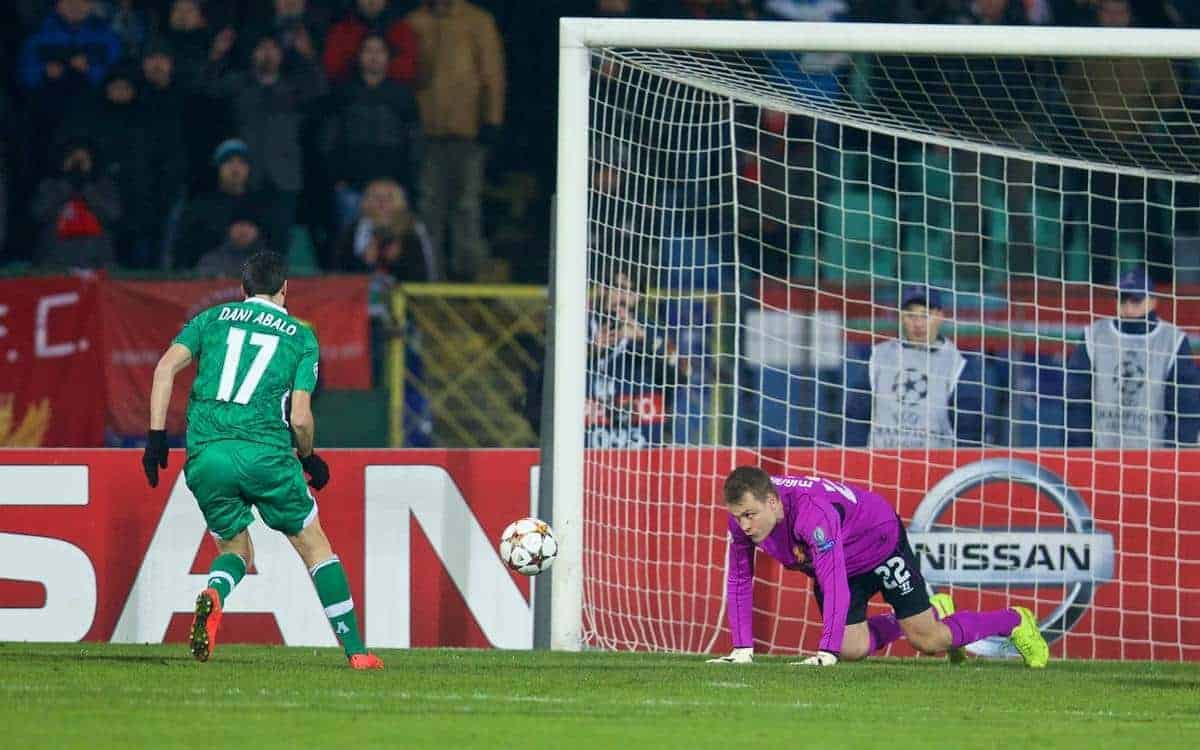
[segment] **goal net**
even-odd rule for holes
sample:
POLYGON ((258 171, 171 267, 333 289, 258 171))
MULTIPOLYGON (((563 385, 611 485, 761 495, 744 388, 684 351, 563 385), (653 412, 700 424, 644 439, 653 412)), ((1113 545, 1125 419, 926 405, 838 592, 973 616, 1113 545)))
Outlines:
MULTIPOLYGON (((1199 396, 1187 338, 1200 335, 1200 79, 1196 38, 1175 32, 706 22, 701 23, 568 20, 563 23, 560 93, 553 493, 562 554, 554 572, 554 647, 718 652, 731 646, 723 602, 727 535, 720 483, 733 466, 755 463, 775 473, 818 474, 875 490, 897 505, 930 588, 951 593, 960 609, 1024 604, 1035 610, 1056 657, 1196 660, 1200 653, 1200 454, 1195 448, 1199 396)), ((776 654, 814 649, 821 626, 809 579, 759 555, 754 600, 755 649, 776 654)), ((1008 656, 1006 642, 973 645, 980 656, 1008 656)))

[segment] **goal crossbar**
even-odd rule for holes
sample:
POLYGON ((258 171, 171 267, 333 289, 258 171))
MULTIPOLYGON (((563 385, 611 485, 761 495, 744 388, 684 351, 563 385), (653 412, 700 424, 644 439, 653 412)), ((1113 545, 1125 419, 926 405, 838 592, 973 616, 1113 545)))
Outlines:
POLYGON ((577 18, 563 18, 560 23, 560 48, 636 47, 678 49, 785 51, 942 55, 1059 56, 1086 57, 1143 57, 1194 58, 1200 56, 1200 31, 1175 29, 1131 29, 941 25, 759 21, 697 21, 577 18))

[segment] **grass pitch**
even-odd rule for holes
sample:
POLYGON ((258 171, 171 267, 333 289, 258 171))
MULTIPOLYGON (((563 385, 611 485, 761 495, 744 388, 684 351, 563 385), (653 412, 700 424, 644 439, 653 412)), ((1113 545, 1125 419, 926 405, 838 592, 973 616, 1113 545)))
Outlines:
POLYGON ((846 747, 891 748, 1200 748, 1200 664, 1054 662, 1044 671, 1027 670, 1018 664, 973 661, 955 669, 941 660, 876 660, 821 669, 791 667, 784 658, 759 658, 754 665, 708 665, 699 657, 636 654, 426 650, 379 652, 388 665, 384 672, 356 673, 347 668, 339 650, 220 645, 207 665, 192 661, 183 645, 0 644, 0 736, 9 748, 246 748, 400 747, 513 749, 806 747, 833 750, 846 747))

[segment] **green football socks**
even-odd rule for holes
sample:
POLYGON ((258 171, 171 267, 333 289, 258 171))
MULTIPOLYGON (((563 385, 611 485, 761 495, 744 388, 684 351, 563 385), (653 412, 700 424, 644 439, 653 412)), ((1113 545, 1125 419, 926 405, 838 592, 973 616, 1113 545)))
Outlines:
POLYGON ((347 578, 339 558, 336 555, 310 568, 310 573, 320 600, 336 636, 342 645, 347 656, 367 652, 359 632, 347 578))
POLYGON ((228 596, 245 575, 246 571, 246 563, 240 555, 233 553, 222 553, 215 558, 210 568, 207 585, 217 591, 222 607, 228 596))

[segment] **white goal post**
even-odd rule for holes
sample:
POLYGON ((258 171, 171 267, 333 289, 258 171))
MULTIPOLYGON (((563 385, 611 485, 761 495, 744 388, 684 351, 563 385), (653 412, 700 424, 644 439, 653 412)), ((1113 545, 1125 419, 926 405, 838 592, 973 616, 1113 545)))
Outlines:
MULTIPOLYGON (((1089 299, 1109 293, 1126 260, 1155 264, 1150 246, 1176 247, 1176 228, 1200 214, 1184 195, 1200 179, 1200 139, 1183 105, 1147 115, 1182 122, 1178 131, 1155 132, 1121 145, 1122 126, 1111 125, 1114 142, 1083 126, 1055 132, 1053 112, 1042 116, 1028 110, 1049 107, 1027 91, 980 87, 982 104, 991 93, 1007 100, 1006 113, 987 123, 988 113, 958 106, 959 119, 946 118, 936 92, 920 90, 928 98, 929 110, 878 93, 843 93, 833 97, 805 88, 811 79, 801 55, 896 56, 898 73, 920 83, 923 61, 999 58, 1082 62, 1047 65, 1062 86, 1087 60, 1200 60, 1200 31, 564 18, 560 23, 554 295, 552 521, 561 549, 552 572, 551 649, 639 648, 704 652, 721 642, 724 538, 707 526, 709 509, 699 504, 683 514, 643 506, 638 493, 707 472, 686 492, 703 494, 718 485, 731 460, 755 461, 767 445, 781 451, 782 463, 844 476, 866 473, 873 483, 899 491, 899 479, 883 479, 870 451, 822 441, 785 420, 778 443, 750 423, 767 411, 769 366, 748 368, 783 351, 783 378, 823 356, 844 357, 840 327, 834 354, 820 352, 820 314, 806 333, 778 331, 763 321, 782 311, 755 301, 770 286, 790 301, 796 295, 820 296, 829 278, 849 290, 858 278, 872 291, 867 297, 867 338, 895 322, 879 311, 880 290, 914 281, 979 299, 981 341, 1006 325, 1014 342, 1015 312, 1000 322, 985 320, 990 288, 1003 276, 1007 295, 1020 286, 1009 269, 1023 262, 1008 257, 1022 252, 1010 228, 1025 220, 1031 238, 1045 229, 1054 250, 1042 267, 1043 248, 1030 238, 1031 339, 1045 339, 1045 282, 1070 282, 1071 240, 1086 251, 1096 242, 1091 225, 1112 222, 1114 278, 1096 278, 1085 256, 1074 279, 1092 290, 1089 299), (691 307, 687 324, 704 331, 692 346, 692 416, 700 436, 682 437, 677 425, 670 441, 656 432, 645 444, 665 451, 654 457, 622 442, 589 447, 590 305, 618 276, 638 268, 630 292, 643 303, 660 298, 669 315, 683 314, 671 300, 712 301, 709 307, 691 307), (896 185, 878 193, 873 181, 879 170, 897 175, 917 161, 928 176, 933 150, 941 159, 973 159, 973 225, 949 218, 945 278, 930 270, 937 221, 922 208, 920 218, 905 218, 902 202, 917 199, 923 207, 937 191, 927 180, 914 193, 896 185), (594 524, 625 525, 630 532, 648 516, 670 527, 660 545, 676 545, 649 581, 625 583, 617 549, 596 549, 624 538, 588 532, 585 514, 588 481, 613 487, 614 509, 594 524), (616 125, 611 102, 597 97, 596 64, 613 66, 624 88, 612 101, 662 100, 675 119, 660 126, 645 118, 635 102, 627 119, 616 125), (980 258, 966 271, 958 259, 958 239, 987 245, 991 184, 1004 213, 1003 229, 1013 248, 1001 263, 980 258), (781 163, 810 182, 776 196, 744 166, 765 172, 781 163), (1097 206, 1095 180, 1111 174, 1116 208, 1111 220, 1088 209, 1072 218, 1069 205, 1097 206), (1140 186, 1132 212, 1142 212, 1127 231, 1120 195, 1125 177, 1140 186), (594 180, 598 163, 630 194, 597 195, 594 180), (862 195, 867 236, 854 246, 852 195, 862 195), (771 112, 800 119, 807 130, 764 124, 771 112), (660 162, 679 159, 709 163, 697 175, 690 165, 669 174, 660 162), (622 236, 604 248, 589 227, 603 224, 622 236), (687 243, 669 249, 672 221, 687 226, 687 243), (587 576, 602 575, 603 603, 589 599, 587 576), (620 167, 605 164, 600 149, 627 150, 620 167), (712 263, 699 259, 703 242, 724 250, 712 263), (793 170, 789 148, 813 160, 793 170), (785 156, 772 156, 763 144, 776 138, 785 156), (760 288, 742 289, 751 266, 760 288), (769 217, 766 205, 777 198, 785 207, 769 217), (1043 212, 1036 201, 1045 193, 1054 207, 1043 212), (811 258, 813 273, 798 270, 802 258, 811 258), (1070 175, 1083 174, 1083 187, 1068 185, 1070 175), (786 271, 769 271, 769 252, 786 271), (866 182, 848 187, 857 168, 866 182), (636 613, 612 613, 626 601, 636 613), (754 205, 743 204, 750 181, 754 205), (854 253, 876 254, 863 265, 854 253), (816 162, 836 163, 836 174, 816 162)), ((1153 611, 1123 608, 1112 616, 1146 616, 1148 633, 1138 633, 1144 651, 1120 651, 1120 658, 1200 658, 1200 640, 1193 644, 1185 632, 1200 631, 1200 586, 1175 579, 1173 624, 1161 624, 1153 611)), ((1025 444, 1008 438, 1017 433, 1016 385, 1006 385, 1004 461, 1044 469, 1036 455, 1043 449, 1059 463, 1050 465, 1053 484, 1076 466, 1038 421, 1025 444)), ((1103 579, 1095 574, 1055 579, 1064 603, 1042 620, 1064 632, 1103 579)), ((1146 488, 1172 481, 1173 492, 1183 491, 1186 476, 1200 476, 1200 457, 1172 447, 1167 467, 1145 458, 1146 488)), ((1200 541, 1200 528, 1179 519, 1163 521, 1152 506, 1145 517, 1126 521, 1149 538, 1200 541)), ((976 454, 959 447, 925 454, 922 494, 976 454)), ((1082 538, 1093 532, 1092 518, 1066 518, 1058 537, 1082 538)), ((1147 569, 1183 551, 1177 546, 1145 551, 1147 569)), ((1116 476, 1127 482, 1122 462, 1089 450, 1093 467, 1115 462, 1116 476)), ((987 511, 959 511, 960 524, 982 528, 987 511)), ((792 635, 762 636, 768 650, 793 648, 792 635)), ((775 631, 790 634, 813 620, 815 610, 800 614, 795 628, 785 624, 775 631)), ((881 64, 862 78, 892 81, 893 71, 881 64)), ((833 325, 848 325, 852 302, 847 295, 833 325)), ((1027 519, 1011 510, 1006 521, 1015 536, 1027 519)), ((1193 490, 1183 501, 1193 519, 1200 499, 1193 490)), ((1089 636, 1103 645, 1106 626, 1090 624, 1089 636)), ((1169 301, 1200 307, 1200 300, 1181 292, 1169 301)), ((1080 327, 1058 305, 1062 330, 1080 327)), ((1099 317, 1108 308, 1093 302, 1080 315, 1099 317)), ((675 361, 676 351, 657 350, 647 358, 675 361)), ((995 581, 976 586, 982 599, 995 589, 995 581)), ((1099 646, 1080 647, 1079 653, 1110 654, 1099 646)), ((1045 527, 1046 509, 1029 511, 1045 527)), ((626 378, 653 377, 640 368, 626 378)), ((1034 421, 1044 419, 1037 395, 1034 421)), ((819 422, 822 408, 819 394, 813 408, 819 422)), ((1176 264, 1196 271, 1200 260, 1176 264)), ((1103 552, 1104 543, 1088 547, 1088 554, 1103 552)), ((716 495, 695 500, 716 506, 716 495)))

